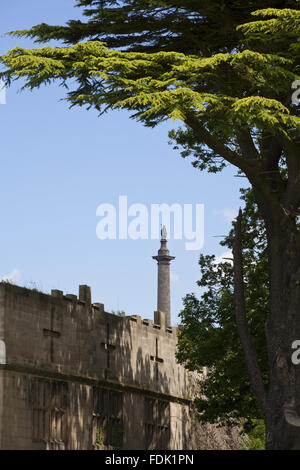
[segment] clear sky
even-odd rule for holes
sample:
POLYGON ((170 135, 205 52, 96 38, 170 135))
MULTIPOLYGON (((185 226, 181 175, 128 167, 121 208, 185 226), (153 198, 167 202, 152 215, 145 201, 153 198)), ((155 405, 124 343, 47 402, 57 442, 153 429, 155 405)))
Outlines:
MULTIPOLYGON (((233 176, 237 170, 230 168, 217 175, 210 175, 193 168, 190 160, 184 159, 168 143, 168 132, 173 123, 167 123, 151 130, 130 119, 127 112, 116 111, 99 118, 96 111, 76 108, 69 110, 68 105, 60 100, 65 90, 55 85, 31 92, 27 91, 19 93, 17 84, 7 90, 7 104, 0 106, 1 132, 1 168, 0 205, 2 228, 0 236, 0 278, 12 278, 17 284, 38 288, 46 292, 55 289, 77 294, 79 284, 91 285, 93 301, 104 303, 107 311, 118 309, 147 318, 152 318, 156 305, 156 286, 157 266, 152 257, 160 247, 156 240, 99 240, 96 236, 96 210, 100 203, 117 204, 120 195, 127 195, 129 204, 142 203, 149 207, 153 203, 205 204, 205 242, 202 252, 220 256, 225 250, 218 245, 219 239, 214 236, 226 234, 239 204, 239 186, 242 180, 233 176)), ((1 5, 0 30, 2 34, 11 30, 28 28, 39 23, 62 24, 67 20, 80 18, 81 10, 74 7, 75 0, 12 0, 1 5)), ((199 292, 195 283, 200 275, 198 265, 200 251, 185 251, 185 241, 171 239, 168 246, 176 259, 172 264, 171 298, 173 323, 177 323, 177 315, 181 308, 184 295, 191 292, 199 292)), ((0 54, 16 46, 31 47, 31 40, 1 37, 0 54)))

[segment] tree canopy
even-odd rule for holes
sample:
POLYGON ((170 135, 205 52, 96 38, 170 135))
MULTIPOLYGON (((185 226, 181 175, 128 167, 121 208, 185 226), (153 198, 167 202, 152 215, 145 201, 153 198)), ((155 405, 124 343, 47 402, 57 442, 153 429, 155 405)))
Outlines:
MULTIPOLYGON (((71 20, 64 26, 54 26, 43 23, 28 30, 16 32, 32 38, 38 42, 47 42, 52 39, 60 40, 69 45, 84 41, 94 40, 106 43, 109 48, 143 52, 173 51, 206 56, 219 52, 229 52, 240 48, 241 33, 237 30, 237 26, 250 20, 252 12, 266 7, 266 2, 262 0, 241 1, 215 0, 205 1, 197 0, 74 0, 77 7, 83 8, 83 14, 87 21, 71 20)), ((267 8, 292 8, 297 7, 297 1, 269 0, 267 8)))
MULTIPOLYGON (((11 34, 31 36, 40 42, 55 38, 75 45, 64 47, 32 49, 15 48, 0 58, 6 69, 1 75, 8 82, 20 78, 25 80, 25 87, 32 89, 55 80, 69 86, 74 77, 79 85, 70 90, 67 97, 71 105, 94 107, 101 112, 111 108, 123 108, 133 111, 133 116, 149 127, 170 118, 179 119, 187 126, 171 135, 181 144, 195 150, 194 154, 199 166, 214 171, 223 167, 228 162, 241 169, 270 202, 277 202, 287 188, 287 181, 282 178, 278 170, 279 159, 284 157, 290 140, 297 141, 299 132, 299 109, 291 103, 292 83, 299 78, 298 69, 300 50, 299 38, 300 12, 296 10, 270 8, 251 13, 253 20, 236 28, 236 22, 232 20, 235 11, 240 21, 250 17, 250 11, 258 2, 246 2, 243 8, 238 1, 233 3, 231 8, 224 2, 204 2, 206 6, 196 9, 196 2, 175 2, 179 6, 167 6, 172 2, 120 2, 105 2, 83 1, 78 4, 85 7, 90 20, 87 24, 79 26, 84 30, 82 39, 89 38, 86 42, 75 42, 82 37, 72 32, 75 26, 72 21, 64 28, 41 25, 26 31, 16 32, 11 34), (197 37, 203 37, 205 44, 211 48, 209 55, 200 49, 186 48, 183 54, 173 43, 173 52, 167 52, 168 46, 163 46, 164 36, 155 21, 156 17, 171 15, 173 10, 182 12, 189 23, 192 12, 199 17, 195 22, 200 28, 197 37), (159 52, 139 52, 138 26, 141 15, 152 18, 159 52), (120 25, 118 19, 125 11, 128 17, 128 37, 122 33, 120 39, 116 32, 120 25), (235 36, 234 41, 218 38, 208 39, 210 27, 216 36, 221 35, 220 31, 229 29, 235 36), (226 13, 226 27, 206 26, 221 16, 216 12, 223 8, 226 13), (114 39, 110 40, 107 23, 111 19, 114 39), (94 36, 89 29, 93 27, 98 29, 94 36), (224 47, 216 46, 220 39, 224 47), (113 50, 114 40, 119 41, 113 50), (106 43, 96 40, 105 39, 106 43), (125 51, 120 50, 123 44, 125 51)), ((177 23, 168 19, 169 36, 173 38, 172 28, 177 23)), ((144 45, 149 32, 142 22, 145 31, 144 45)), ((288 205, 294 203, 288 199, 288 205)))

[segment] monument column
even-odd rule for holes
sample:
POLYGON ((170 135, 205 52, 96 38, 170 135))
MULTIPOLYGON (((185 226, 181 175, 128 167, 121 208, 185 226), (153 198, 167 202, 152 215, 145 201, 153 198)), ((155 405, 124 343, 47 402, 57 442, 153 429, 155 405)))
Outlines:
POLYGON ((157 304, 157 308, 158 312, 163 312, 165 315, 165 319, 166 327, 171 326, 170 299, 170 262, 176 258, 170 255, 167 246, 167 231, 164 225, 161 231, 161 246, 157 255, 152 258, 158 261, 158 281, 157 304))

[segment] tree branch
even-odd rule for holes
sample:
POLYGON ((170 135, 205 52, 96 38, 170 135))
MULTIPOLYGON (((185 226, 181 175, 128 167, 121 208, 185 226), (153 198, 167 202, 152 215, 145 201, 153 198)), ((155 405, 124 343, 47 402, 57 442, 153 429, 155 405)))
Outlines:
POLYGON ((219 155, 230 163, 238 167, 245 172, 248 170, 249 164, 244 159, 221 142, 217 141, 205 128, 197 119, 190 115, 186 117, 186 124, 201 138, 203 142, 217 154, 219 155))
POLYGON ((266 393, 257 359, 257 356, 254 341, 249 331, 246 313, 244 286, 243 260, 242 249, 242 212, 240 209, 236 224, 236 233, 233 248, 234 270, 234 287, 235 307, 236 321, 238 333, 243 350, 249 377, 252 389, 255 394, 262 409, 265 413, 266 405, 266 393))
POLYGON ((248 128, 243 128, 237 125, 235 125, 235 130, 237 138, 238 143, 240 147, 242 153, 245 159, 250 158, 250 159, 259 161, 260 160, 260 156, 254 144, 254 142, 250 132, 248 128))
POLYGON ((218 155, 219 155, 227 161, 242 170, 248 178, 250 182, 261 194, 266 204, 276 212, 280 209, 278 202, 273 196, 270 188, 261 174, 262 172, 262 168, 259 161, 255 159, 251 159, 251 155, 249 155, 249 159, 244 158, 232 150, 208 132, 198 119, 191 114, 185 116, 185 122, 195 133, 202 141, 206 145, 218 155))

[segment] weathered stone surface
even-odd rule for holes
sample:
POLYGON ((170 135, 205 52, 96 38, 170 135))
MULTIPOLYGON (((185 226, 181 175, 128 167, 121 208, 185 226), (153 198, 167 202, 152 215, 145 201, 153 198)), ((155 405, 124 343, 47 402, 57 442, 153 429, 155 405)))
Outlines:
POLYGON ((139 317, 121 317, 104 312, 103 304, 91 304, 90 290, 83 286, 80 293, 80 299, 49 295, 8 284, 2 283, 0 287, 0 339, 6 346, 6 364, 0 364, 0 449, 92 449, 97 448, 138 449, 198 449, 200 435, 202 448, 205 448, 206 431, 195 422, 190 399, 194 392, 194 377, 174 360, 177 341, 176 328, 166 329, 160 316, 160 325, 156 325, 151 321, 144 321, 139 317))
POLYGON ((171 317, 170 294, 170 262, 176 258, 171 256, 167 247, 167 235, 166 228, 163 226, 162 231, 161 246, 158 252, 158 255, 151 258, 157 260, 158 264, 158 271, 157 294, 157 312, 165 313, 165 323, 167 327, 171 326, 171 317))
POLYGON ((166 328, 166 314, 164 312, 156 311, 154 313, 154 324, 159 325, 163 328, 166 328))
POLYGON ((91 289, 89 286, 85 285, 80 285, 79 288, 79 300, 86 303, 91 304, 91 289))
POLYGON ((59 290, 52 290, 51 293, 52 296, 55 297, 63 297, 63 291, 59 290))

